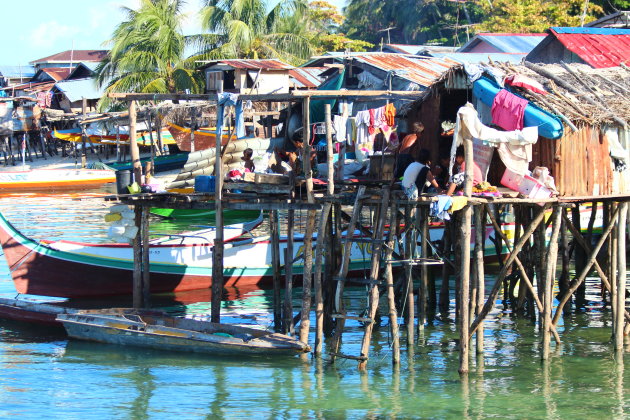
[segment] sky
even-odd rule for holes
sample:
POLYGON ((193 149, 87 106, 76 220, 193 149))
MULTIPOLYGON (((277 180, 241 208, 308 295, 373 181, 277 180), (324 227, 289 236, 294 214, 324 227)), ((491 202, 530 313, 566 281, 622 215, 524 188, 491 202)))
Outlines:
MULTIPOLYGON (((32 61, 67 50, 108 49, 106 43, 117 24, 123 20, 124 16, 120 9, 122 5, 135 9, 139 4, 139 0, 25 0, 28 7, 24 7, 25 3, 12 0, 3 5, 3 18, 2 33, 4 40, 0 49, 0 65, 26 65, 32 61)), ((201 32, 200 25, 195 19, 195 15, 201 4, 201 0, 188 0, 185 7, 188 17, 183 28, 184 33, 191 34, 201 32)), ((329 0, 327 1, 341 9, 347 0, 329 0)))

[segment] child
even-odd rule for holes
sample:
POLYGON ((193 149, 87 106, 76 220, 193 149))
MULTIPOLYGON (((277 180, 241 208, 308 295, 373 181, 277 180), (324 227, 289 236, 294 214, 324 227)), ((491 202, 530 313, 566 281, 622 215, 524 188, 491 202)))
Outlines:
POLYGON ((245 171, 254 172, 255 168, 254 162, 253 162, 252 158, 253 154, 253 150, 250 148, 248 148, 244 150, 242 159, 244 162, 245 171))
POLYGON ((428 192, 428 187, 432 186, 439 192, 440 188, 430 169, 430 152, 426 149, 421 149, 414 162, 409 165, 406 169, 403 176, 402 185, 406 196, 411 200, 416 200, 420 194, 428 192))

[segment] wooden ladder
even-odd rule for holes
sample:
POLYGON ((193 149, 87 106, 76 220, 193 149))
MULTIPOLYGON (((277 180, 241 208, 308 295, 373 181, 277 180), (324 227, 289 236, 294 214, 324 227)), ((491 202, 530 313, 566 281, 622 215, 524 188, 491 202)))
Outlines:
POLYGON ((365 242, 365 238, 354 238, 354 232, 365 201, 373 196, 365 194, 366 186, 361 186, 357 193, 351 218, 346 232, 346 236, 343 240, 343 252, 341 264, 336 280, 335 308, 337 312, 331 315, 337 322, 330 353, 333 363, 336 357, 358 360, 360 367, 364 367, 368 359, 369 349, 375 316, 378 308, 379 298, 379 271, 384 240, 383 235, 390 195, 390 190, 388 186, 383 187, 381 201, 374 218, 372 236, 369 240, 372 244, 371 266, 369 279, 363 282, 368 285, 368 316, 348 315, 343 303, 343 293, 349 268, 352 243, 365 242), (360 354, 358 356, 341 353, 339 351, 342 336, 346 320, 354 320, 365 323, 365 327, 360 354))

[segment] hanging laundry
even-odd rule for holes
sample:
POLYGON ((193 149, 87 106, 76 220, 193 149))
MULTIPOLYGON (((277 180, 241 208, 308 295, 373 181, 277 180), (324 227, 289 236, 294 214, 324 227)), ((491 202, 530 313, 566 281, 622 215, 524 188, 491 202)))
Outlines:
POLYGON ((347 120, 346 132, 347 144, 351 146, 355 144, 357 133, 356 117, 349 117, 347 120))
POLYGON ((333 127, 336 134, 336 142, 340 143, 346 141, 346 134, 347 118, 339 115, 333 115, 333 127))
POLYGON ((449 210, 448 209, 449 213, 452 213, 461 209, 465 207, 467 203, 467 197, 461 196, 454 196, 456 197, 452 197, 452 204, 449 210))
POLYGON ((391 127, 395 126, 395 123, 396 109, 393 103, 388 103, 385 107, 385 120, 387 125, 391 127))
POLYGON ((370 114, 368 110, 367 110, 357 112, 356 117, 355 116, 357 130, 356 141, 359 144, 365 144, 369 142, 369 133, 368 129, 370 122, 370 114))
POLYGON ((376 129, 380 128, 385 125, 387 125, 385 118, 385 106, 369 110, 370 114, 370 126, 376 129))
POLYGON ((529 77, 519 74, 513 74, 506 77, 505 82, 506 85, 518 86, 527 90, 538 93, 544 95, 549 94, 544 88, 542 84, 535 80, 529 77))
POLYGON ((492 114, 492 123, 508 131, 521 130, 524 126, 523 121, 525 109, 529 102, 525 99, 519 97, 504 89, 502 89, 495 97, 493 103, 491 112, 492 114))
POLYGON ((523 175, 527 173, 529 168, 529 163, 532 159, 532 149, 531 145, 514 145, 506 143, 499 144, 497 149, 500 157, 505 166, 513 172, 523 175))
POLYGON ((430 215, 438 218, 442 220, 450 220, 450 215, 448 211, 452 205, 452 197, 445 195, 438 195, 438 201, 432 203, 430 209, 430 215))

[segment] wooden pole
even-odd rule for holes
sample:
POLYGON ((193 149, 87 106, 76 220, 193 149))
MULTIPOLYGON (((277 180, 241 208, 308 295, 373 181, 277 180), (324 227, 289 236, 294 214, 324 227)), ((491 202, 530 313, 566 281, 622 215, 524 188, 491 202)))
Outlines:
POLYGON ((129 118, 130 122, 129 141, 132 164, 133 169, 134 177, 133 181, 138 183, 139 186, 142 182, 142 168, 140 160, 139 148, 137 143, 136 124, 137 113, 135 100, 129 103, 129 118))
MULTIPOLYGON (((470 263, 471 222, 472 214, 472 207, 469 203, 462 211, 461 236, 461 247, 460 294, 460 315, 459 319, 460 341, 459 373, 464 374, 468 372, 469 368, 469 329, 470 325, 469 314, 470 263)), ((465 172, 464 194, 467 198, 472 196, 474 163, 473 158, 472 138, 465 138, 464 143, 465 159, 466 163, 465 172)))
POLYGON ((270 232, 272 248, 271 249, 273 274, 273 296, 274 318, 274 331, 282 331, 282 300, 281 296, 280 265, 279 232, 278 210, 270 210, 269 213, 270 232))
POLYGON ((330 104, 326 104, 325 107, 326 134, 327 148, 326 152, 327 160, 327 182, 328 180, 327 191, 328 195, 331 196, 334 194, 334 183, 335 179, 334 174, 333 149, 332 135, 331 108, 330 104))
POLYGON ((294 241, 294 226, 295 210, 289 209, 287 213, 287 243, 284 256, 285 276, 285 292, 283 329, 285 334, 293 333, 293 314, 292 301, 293 279, 293 269, 294 241))
POLYGON ((133 280, 133 294, 132 299, 134 308, 138 309, 142 307, 142 291, 143 293, 142 284, 142 239, 141 235, 142 227, 142 207, 138 205, 134 206, 135 218, 135 226, 138 228, 137 233, 133 240, 133 253, 134 257, 133 280))
POLYGON ((617 218, 617 245, 618 249, 617 254, 617 278, 618 282, 617 289, 617 309, 615 312, 615 350, 619 352, 623 352, 624 336, 624 316, 625 312, 626 290, 626 230, 628 202, 619 203, 619 214, 617 218))
MULTIPOLYGON (((407 261, 404 265, 405 270, 406 308, 404 312, 407 334, 407 342, 408 346, 412 346, 415 340, 415 328, 414 324, 415 320, 414 295, 413 288, 413 276, 412 278, 413 268, 412 259, 414 254, 416 238, 416 229, 414 218, 418 213, 418 208, 406 205, 406 213, 407 219, 404 225, 408 228, 405 240, 405 258, 407 261)), ((418 322, 424 324, 419 317, 418 322)), ((420 306, 420 297, 417 305, 420 306)))
MULTIPOLYGON (((431 295, 428 286, 428 267, 424 262, 420 267, 420 282, 418 296, 418 331, 419 333, 423 331, 428 318, 427 313, 427 298, 431 295)), ((421 251, 422 258, 426 260, 428 258, 429 246, 429 226, 429 206, 420 206, 419 212, 421 220, 420 221, 421 251)))
MULTIPOLYGON (((399 338, 398 319, 395 300, 395 294, 391 260, 394 248, 395 239, 396 223, 398 208, 395 200, 390 209, 389 228, 385 258, 386 265, 385 270, 385 276, 387 288, 387 292, 389 312, 389 319, 392 337, 392 363, 397 366, 400 361, 400 347, 399 338)), ((413 332, 413 317, 410 322, 412 325, 411 331, 413 332)))
POLYGON ((542 286, 544 290, 543 295, 543 308, 542 319, 543 323, 542 354, 542 360, 548 360, 550 356, 550 345, 552 325, 551 317, 553 306, 553 288, 555 277, 555 272, 558 254, 558 240, 561 224, 561 206, 555 205, 551 218, 553 225, 551 237, 547 254, 544 282, 542 286))
MULTIPOLYGON (((214 170, 215 182, 215 214, 216 234, 213 249, 212 284, 211 321, 219 324, 224 279, 223 274, 224 236, 223 227, 224 227, 223 216, 222 187, 223 176, 222 159, 220 159, 221 153, 221 138, 216 140, 215 149, 215 166, 214 170)), ((224 108, 217 103, 216 112, 223 112, 224 108)), ((193 139, 191 137, 191 152, 194 151, 193 139)), ((194 123, 191 127, 191 136, 194 136, 194 123)), ((219 131, 222 132, 222 126, 219 131)))
POLYGON ((150 246, 149 237, 149 218, 150 208, 146 206, 141 206, 141 226, 140 231, 142 247, 142 286, 143 308, 150 308, 150 255, 149 244, 150 246))
POLYGON ((332 204, 329 202, 325 202, 320 216, 316 246, 315 268, 314 283, 315 305, 316 327, 316 331, 314 351, 315 356, 320 356, 322 353, 322 346, 324 334, 324 310, 322 284, 322 263, 325 250, 325 242, 328 220, 332 204))
POLYGON ((300 327, 300 342, 308 343, 310 324, 311 298, 312 278, 313 250, 312 241, 315 226, 316 212, 315 210, 309 210, 306 225, 306 230, 304 240, 303 291, 302 305, 300 327))
MULTIPOLYGON (((485 301, 485 282, 484 259, 485 232, 486 228, 485 218, 485 206, 476 206, 474 210, 475 222, 475 246, 474 250, 476 269, 476 302, 472 302, 475 308, 474 315, 479 314, 485 301)), ((476 351, 479 355, 484 352, 484 330, 482 322, 476 333, 476 351)))

